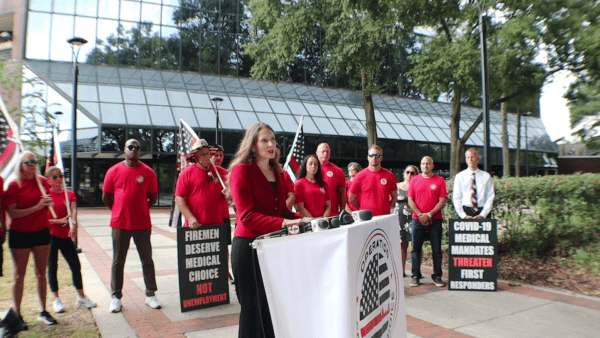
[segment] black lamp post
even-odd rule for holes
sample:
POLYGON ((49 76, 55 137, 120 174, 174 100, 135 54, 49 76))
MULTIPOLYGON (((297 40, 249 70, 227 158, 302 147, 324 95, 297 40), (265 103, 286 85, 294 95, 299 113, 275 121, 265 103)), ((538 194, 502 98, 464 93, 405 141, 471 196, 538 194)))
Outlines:
POLYGON ((527 118, 525 118, 525 127, 526 147, 526 156, 525 160, 526 168, 526 176, 529 176, 529 163, 528 144, 528 118, 531 114, 531 112, 525 112, 524 111, 523 116, 527 118))
POLYGON ((216 110, 216 120, 215 139, 215 144, 220 144, 219 139, 219 113, 218 108, 221 103, 222 103, 223 99, 224 98, 218 97, 213 97, 211 100, 214 102, 216 110))
POLYGON ((78 66, 78 55, 82 45, 86 44, 88 41, 80 37, 74 37, 66 41, 71 45, 74 65, 73 95, 72 114, 72 126, 71 136, 72 140, 71 151, 71 187, 73 192, 77 195, 77 177, 76 156, 77 148, 76 150, 77 136, 77 97, 78 75, 79 71, 78 66))
POLYGON ((487 52, 487 45, 486 41, 487 35, 485 19, 486 20, 485 11, 485 2, 481 2, 479 9, 480 42, 481 66, 482 90, 483 125, 484 129, 484 171, 491 172, 491 156, 490 143, 489 120, 490 101, 489 86, 489 82, 487 52))

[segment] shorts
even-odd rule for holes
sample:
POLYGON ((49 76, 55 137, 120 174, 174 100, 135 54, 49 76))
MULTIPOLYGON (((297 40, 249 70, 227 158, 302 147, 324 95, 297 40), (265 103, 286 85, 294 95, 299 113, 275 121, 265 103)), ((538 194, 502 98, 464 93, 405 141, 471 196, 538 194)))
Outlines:
POLYGON ((40 246, 47 245, 51 243, 51 237, 50 232, 48 228, 35 232, 20 232, 9 228, 8 235, 8 247, 12 249, 23 249, 32 248, 36 246, 40 246))

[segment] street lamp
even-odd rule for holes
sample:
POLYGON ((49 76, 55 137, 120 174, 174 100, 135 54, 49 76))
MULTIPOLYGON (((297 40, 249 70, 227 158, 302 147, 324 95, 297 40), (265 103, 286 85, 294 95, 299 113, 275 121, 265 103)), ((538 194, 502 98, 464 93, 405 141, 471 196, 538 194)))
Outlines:
POLYGON ((221 103, 222 103, 223 99, 224 98, 218 97, 213 97, 211 100, 215 103, 216 113, 216 120, 215 139, 215 144, 219 144, 219 140, 218 136, 219 132, 219 113, 218 108, 221 103))
POLYGON ((66 41, 71 45, 74 68, 73 87, 73 94, 71 136, 72 140, 71 151, 71 184, 72 190, 77 196, 77 186, 76 153, 77 131, 77 98, 78 76, 79 71, 78 66, 78 56, 82 45, 86 44, 88 41, 80 37, 74 37, 66 41))
MULTIPOLYGON (((526 176, 529 176, 529 165, 528 146, 528 118, 525 118, 525 127, 526 147, 526 156, 525 160, 526 168, 526 176)), ((531 115, 531 112, 525 112, 524 111, 523 116, 528 117, 531 115)))

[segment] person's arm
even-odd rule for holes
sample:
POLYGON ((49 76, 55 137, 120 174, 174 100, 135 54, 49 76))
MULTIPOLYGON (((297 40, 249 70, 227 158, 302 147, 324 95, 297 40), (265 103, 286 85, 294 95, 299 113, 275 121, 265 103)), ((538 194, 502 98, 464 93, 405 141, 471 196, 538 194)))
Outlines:
POLYGON ((475 218, 487 218, 487 217, 491 211, 493 204, 495 196, 495 193, 493 185, 492 179, 493 178, 489 177, 485 184, 486 198, 481 213, 475 218))
POLYGON ((326 202, 325 206, 326 206, 323 217, 329 217, 329 216, 331 213, 331 202, 330 200, 326 200, 326 202))
POLYGON ((288 192, 287 195, 286 204, 287 208, 291 211, 295 201, 296 197, 295 198, 295 193, 291 192, 288 192))
POLYGON ((154 193, 152 194, 147 194, 148 201, 148 205, 150 209, 156 202, 158 198, 158 193, 154 193))
POLYGON ((458 216, 462 219, 463 219, 467 216, 463 208, 462 201, 462 177, 460 173, 455 176, 452 194, 452 200, 454 208, 458 216))
POLYGON ((103 190, 102 199, 105 204, 109 209, 111 211, 114 204, 114 193, 111 193, 105 192, 103 190))
POLYGON ((17 204, 15 203, 8 206, 7 211, 11 219, 16 219, 25 217, 42 209, 53 205, 53 201, 50 196, 46 195, 47 196, 43 196, 37 204, 28 208, 21 209, 17 208, 17 204))
POLYGON ((411 196, 409 196, 408 199, 408 203, 411 210, 420 218, 421 212, 419 209, 411 196))
POLYGON ((178 207, 180 211, 188 221, 188 225, 190 229, 195 229, 202 225, 200 224, 199 224, 197 220, 193 215, 189 209, 185 201, 185 198, 180 196, 175 196, 175 203, 177 207, 178 207))
POLYGON ((392 213, 394 211, 395 205, 397 201, 397 190, 393 188, 390 194, 391 198, 390 203, 390 209, 392 213))
POLYGON ((298 202, 297 204, 296 202, 296 207, 297 211, 301 216, 306 217, 313 218, 313 217, 309 211, 305 208, 304 203, 305 202, 298 202))
POLYGON ((359 205, 357 201, 357 194, 350 192, 349 203, 357 210, 359 210, 359 205))
MULTIPOLYGON (((74 240, 77 239, 78 235, 78 224, 77 219, 78 221, 77 205, 75 200, 71 200, 70 202, 69 200, 70 205, 71 215, 71 219, 69 237, 74 240)), ((67 221, 68 223, 68 219, 67 217, 67 221)))

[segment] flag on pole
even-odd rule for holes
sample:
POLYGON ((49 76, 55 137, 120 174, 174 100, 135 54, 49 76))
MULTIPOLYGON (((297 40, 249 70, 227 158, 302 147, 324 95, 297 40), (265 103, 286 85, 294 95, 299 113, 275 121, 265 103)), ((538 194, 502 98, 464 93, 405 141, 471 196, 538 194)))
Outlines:
POLYGON ((52 128, 52 134, 49 151, 47 158, 46 165, 46 170, 52 166, 57 166, 64 173, 64 168, 62 160, 62 155, 58 133, 58 129, 55 127, 52 128))
POLYGON ((0 98, 0 174, 5 180, 11 172, 13 168, 17 163, 20 150, 18 145, 19 135, 18 128, 11 116, 1 97, 0 98))
MULTIPOLYGON (((177 150, 178 150, 176 165, 177 171, 176 169, 174 180, 173 191, 175 191, 175 187, 180 173, 188 166, 192 163, 189 162, 188 156, 195 142, 200 139, 194 130, 182 119, 180 119, 180 125, 177 150)), ((178 227, 182 226, 182 214, 174 202, 175 195, 173 197, 173 201, 171 209, 171 213, 169 222, 169 226, 174 227, 178 227)))
POLYGON ((303 122, 304 116, 301 116, 300 122, 291 148, 288 154, 284 168, 288 173, 293 182, 296 182, 300 167, 300 164, 304 158, 305 151, 304 146, 303 122))

